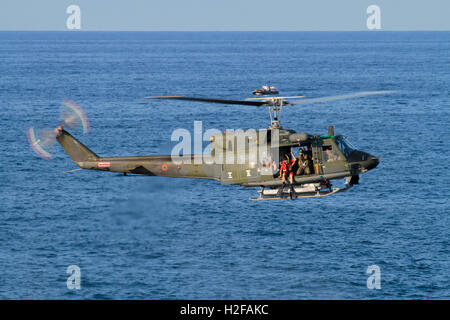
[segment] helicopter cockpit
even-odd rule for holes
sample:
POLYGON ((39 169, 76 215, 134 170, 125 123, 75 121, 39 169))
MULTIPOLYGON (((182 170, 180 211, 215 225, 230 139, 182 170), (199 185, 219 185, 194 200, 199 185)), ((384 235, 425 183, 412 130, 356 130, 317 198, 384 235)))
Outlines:
POLYGON ((346 161, 350 156, 356 149, 344 136, 340 135, 333 137, 324 137, 322 145, 322 157, 324 162, 342 161, 346 161))

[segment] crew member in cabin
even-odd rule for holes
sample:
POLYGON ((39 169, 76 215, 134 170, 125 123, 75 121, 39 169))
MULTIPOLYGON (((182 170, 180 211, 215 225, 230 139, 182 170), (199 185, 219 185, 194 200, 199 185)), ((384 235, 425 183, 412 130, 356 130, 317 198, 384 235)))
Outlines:
POLYGON ((294 171, 293 168, 297 160, 293 153, 291 151, 291 158, 286 154, 281 166, 280 170, 283 184, 287 183, 286 182, 286 177, 288 174, 290 184, 293 184, 294 171))
POLYGON ((287 168, 288 160, 286 159, 284 159, 281 164, 280 169, 280 176, 282 180, 283 184, 285 184, 286 176, 287 172, 287 168))

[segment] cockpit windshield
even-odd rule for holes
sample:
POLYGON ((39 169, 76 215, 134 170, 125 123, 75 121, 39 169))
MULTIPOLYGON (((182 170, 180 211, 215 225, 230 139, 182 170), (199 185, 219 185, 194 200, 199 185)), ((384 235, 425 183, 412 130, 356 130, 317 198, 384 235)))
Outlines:
POLYGON ((343 136, 338 136, 335 141, 338 147, 345 156, 348 157, 356 148, 343 136))

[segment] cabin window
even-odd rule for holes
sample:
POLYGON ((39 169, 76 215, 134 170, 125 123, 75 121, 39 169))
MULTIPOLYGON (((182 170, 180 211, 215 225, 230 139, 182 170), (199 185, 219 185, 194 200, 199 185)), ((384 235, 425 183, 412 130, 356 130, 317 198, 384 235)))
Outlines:
POLYGON ((322 145, 322 150, 323 158, 324 162, 329 162, 341 160, 344 160, 341 155, 337 150, 336 148, 331 145, 324 145, 323 147, 322 145))

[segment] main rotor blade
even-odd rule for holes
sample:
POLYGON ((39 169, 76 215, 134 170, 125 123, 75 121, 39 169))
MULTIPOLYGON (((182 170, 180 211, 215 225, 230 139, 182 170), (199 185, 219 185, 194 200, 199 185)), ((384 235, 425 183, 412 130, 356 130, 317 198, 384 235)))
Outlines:
POLYGON ((153 96, 149 97, 145 97, 143 98, 150 99, 165 99, 186 100, 192 101, 207 102, 224 104, 245 105, 256 106, 260 106, 267 105, 267 101, 253 101, 231 100, 226 99, 208 98, 194 97, 178 96, 153 96))
POLYGON ((387 91, 370 91, 355 93, 343 95, 332 96, 308 99, 296 101, 289 101, 290 104, 305 104, 316 103, 332 101, 339 100, 355 98, 374 95, 397 93, 399 91, 391 91, 385 90, 387 91))

